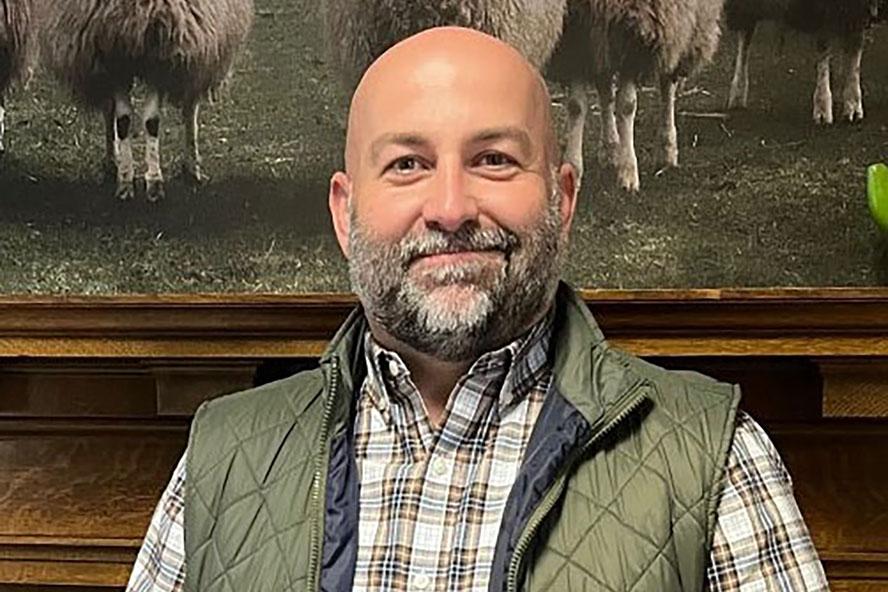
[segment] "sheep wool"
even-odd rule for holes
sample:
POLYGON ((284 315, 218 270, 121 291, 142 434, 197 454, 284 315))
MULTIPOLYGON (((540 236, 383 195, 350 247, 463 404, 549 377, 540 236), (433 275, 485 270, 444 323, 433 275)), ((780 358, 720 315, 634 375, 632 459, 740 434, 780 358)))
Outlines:
POLYGON ((43 19, 43 59, 48 67, 83 105, 104 111, 106 119, 106 142, 108 169, 117 175, 116 197, 129 200, 134 194, 134 168, 131 143, 132 111, 130 91, 134 80, 141 80, 150 89, 141 120, 146 134, 145 183, 148 200, 155 201, 165 195, 160 162, 159 123, 161 102, 168 100, 181 107, 185 123, 186 138, 185 169, 189 177, 196 181, 202 180, 198 147, 198 108, 201 100, 218 88, 228 77, 235 58, 252 26, 254 9, 253 0, 69 0, 62 1, 47 0, 43 19))
POLYGON ((33 66, 34 53, 33 30, 33 8, 30 0, 1 0, 0 5, 0 154, 5 152, 4 136, 5 132, 5 95, 12 84, 26 80, 29 76, 33 66))
POLYGON ((645 79, 654 79, 659 83, 662 102, 660 164, 672 167, 678 165, 678 147, 675 120, 675 98, 678 81, 694 74, 712 60, 719 44, 724 0, 579 0, 570 3, 563 36, 551 59, 549 71, 550 76, 569 85, 567 157, 581 173, 584 167, 582 148, 589 85, 596 86, 602 113, 602 134, 599 146, 599 159, 602 165, 615 172, 618 184, 625 190, 637 191, 640 186, 637 158, 634 146, 634 124, 637 107, 637 85, 645 79))
POLYGON ((334 64, 338 67, 347 87, 353 88, 368 65, 387 49, 401 40, 430 27, 447 25, 474 28, 501 39, 519 50, 534 66, 541 67, 546 63, 560 37, 567 0, 431 0, 420 2, 409 0, 327 0, 324 7, 329 48, 334 64))
POLYGON ((728 109, 739 109, 748 107, 750 45, 758 23, 762 21, 774 21, 789 29, 812 35, 816 38, 819 52, 813 104, 813 120, 820 124, 831 124, 834 119, 830 74, 832 57, 837 57, 843 61, 844 81, 842 92, 842 119, 851 122, 861 120, 864 115, 860 77, 864 43, 864 31, 878 18, 884 16, 888 0, 727 0, 725 10, 728 29, 737 32, 738 46, 734 71, 728 98, 728 109))

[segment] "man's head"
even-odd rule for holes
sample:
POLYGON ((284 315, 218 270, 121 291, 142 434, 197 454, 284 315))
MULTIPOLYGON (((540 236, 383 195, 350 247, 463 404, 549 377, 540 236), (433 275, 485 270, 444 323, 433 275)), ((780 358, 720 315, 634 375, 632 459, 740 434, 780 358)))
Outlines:
POLYGON ((538 73, 516 50, 490 36, 467 29, 447 27, 427 30, 392 47, 368 68, 352 99, 346 145, 346 170, 331 177, 329 201, 337 238, 349 264, 352 284, 366 310, 373 330, 418 351, 446 361, 466 361, 519 335, 545 312, 557 284, 575 204, 576 180, 572 166, 560 163, 546 87, 538 73))

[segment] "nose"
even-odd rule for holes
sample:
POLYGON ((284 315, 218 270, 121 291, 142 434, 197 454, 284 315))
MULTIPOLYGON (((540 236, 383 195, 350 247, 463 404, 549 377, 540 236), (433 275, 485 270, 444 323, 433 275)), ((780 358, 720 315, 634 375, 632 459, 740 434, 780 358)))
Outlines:
POLYGON ((439 163, 436 177, 430 189, 430 193, 423 205, 423 217, 427 225, 449 232, 455 232, 467 222, 477 221, 478 215, 478 204, 467 183, 466 175, 460 163, 439 163))

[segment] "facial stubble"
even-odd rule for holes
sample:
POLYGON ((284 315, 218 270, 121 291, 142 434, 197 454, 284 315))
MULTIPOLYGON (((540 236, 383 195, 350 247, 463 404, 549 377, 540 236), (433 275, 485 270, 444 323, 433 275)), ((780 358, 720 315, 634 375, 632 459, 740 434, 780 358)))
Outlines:
POLYGON ((562 231, 562 218, 558 200, 554 194, 536 220, 523 229, 480 228, 476 222, 467 222, 454 233, 431 227, 408 235, 394 243, 374 237, 354 210, 350 209, 350 247, 349 270, 352 285, 370 318, 390 335, 415 350, 444 361, 454 362, 470 360, 515 338, 543 313, 550 303, 559 279, 566 249, 566 239, 562 231), (483 256, 471 257, 459 263, 425 266, 416 264, 424 256, 460 252, 485 252, 483 256))

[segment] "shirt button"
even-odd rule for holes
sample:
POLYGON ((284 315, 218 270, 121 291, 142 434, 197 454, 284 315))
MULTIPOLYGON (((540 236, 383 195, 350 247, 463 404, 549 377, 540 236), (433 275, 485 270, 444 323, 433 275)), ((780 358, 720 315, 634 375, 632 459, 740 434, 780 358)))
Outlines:
POLYGON ((439 457, 435 457, 432 462, 432 470, 434 475, 440 477, 445 475, 448 471, 448 467, 446 461, 439 457))
POLYGON ((391 376, 394 377, 399 375, 399 367, 396 361, 391 358, 388 362, 388 369, 391 376))
POLYGON ((414 576, 413 581, 413 585, 414 589, 419 591, 426 590, 430 587, 431 583, 431 579, 426 573, 421 573, 414 576))

